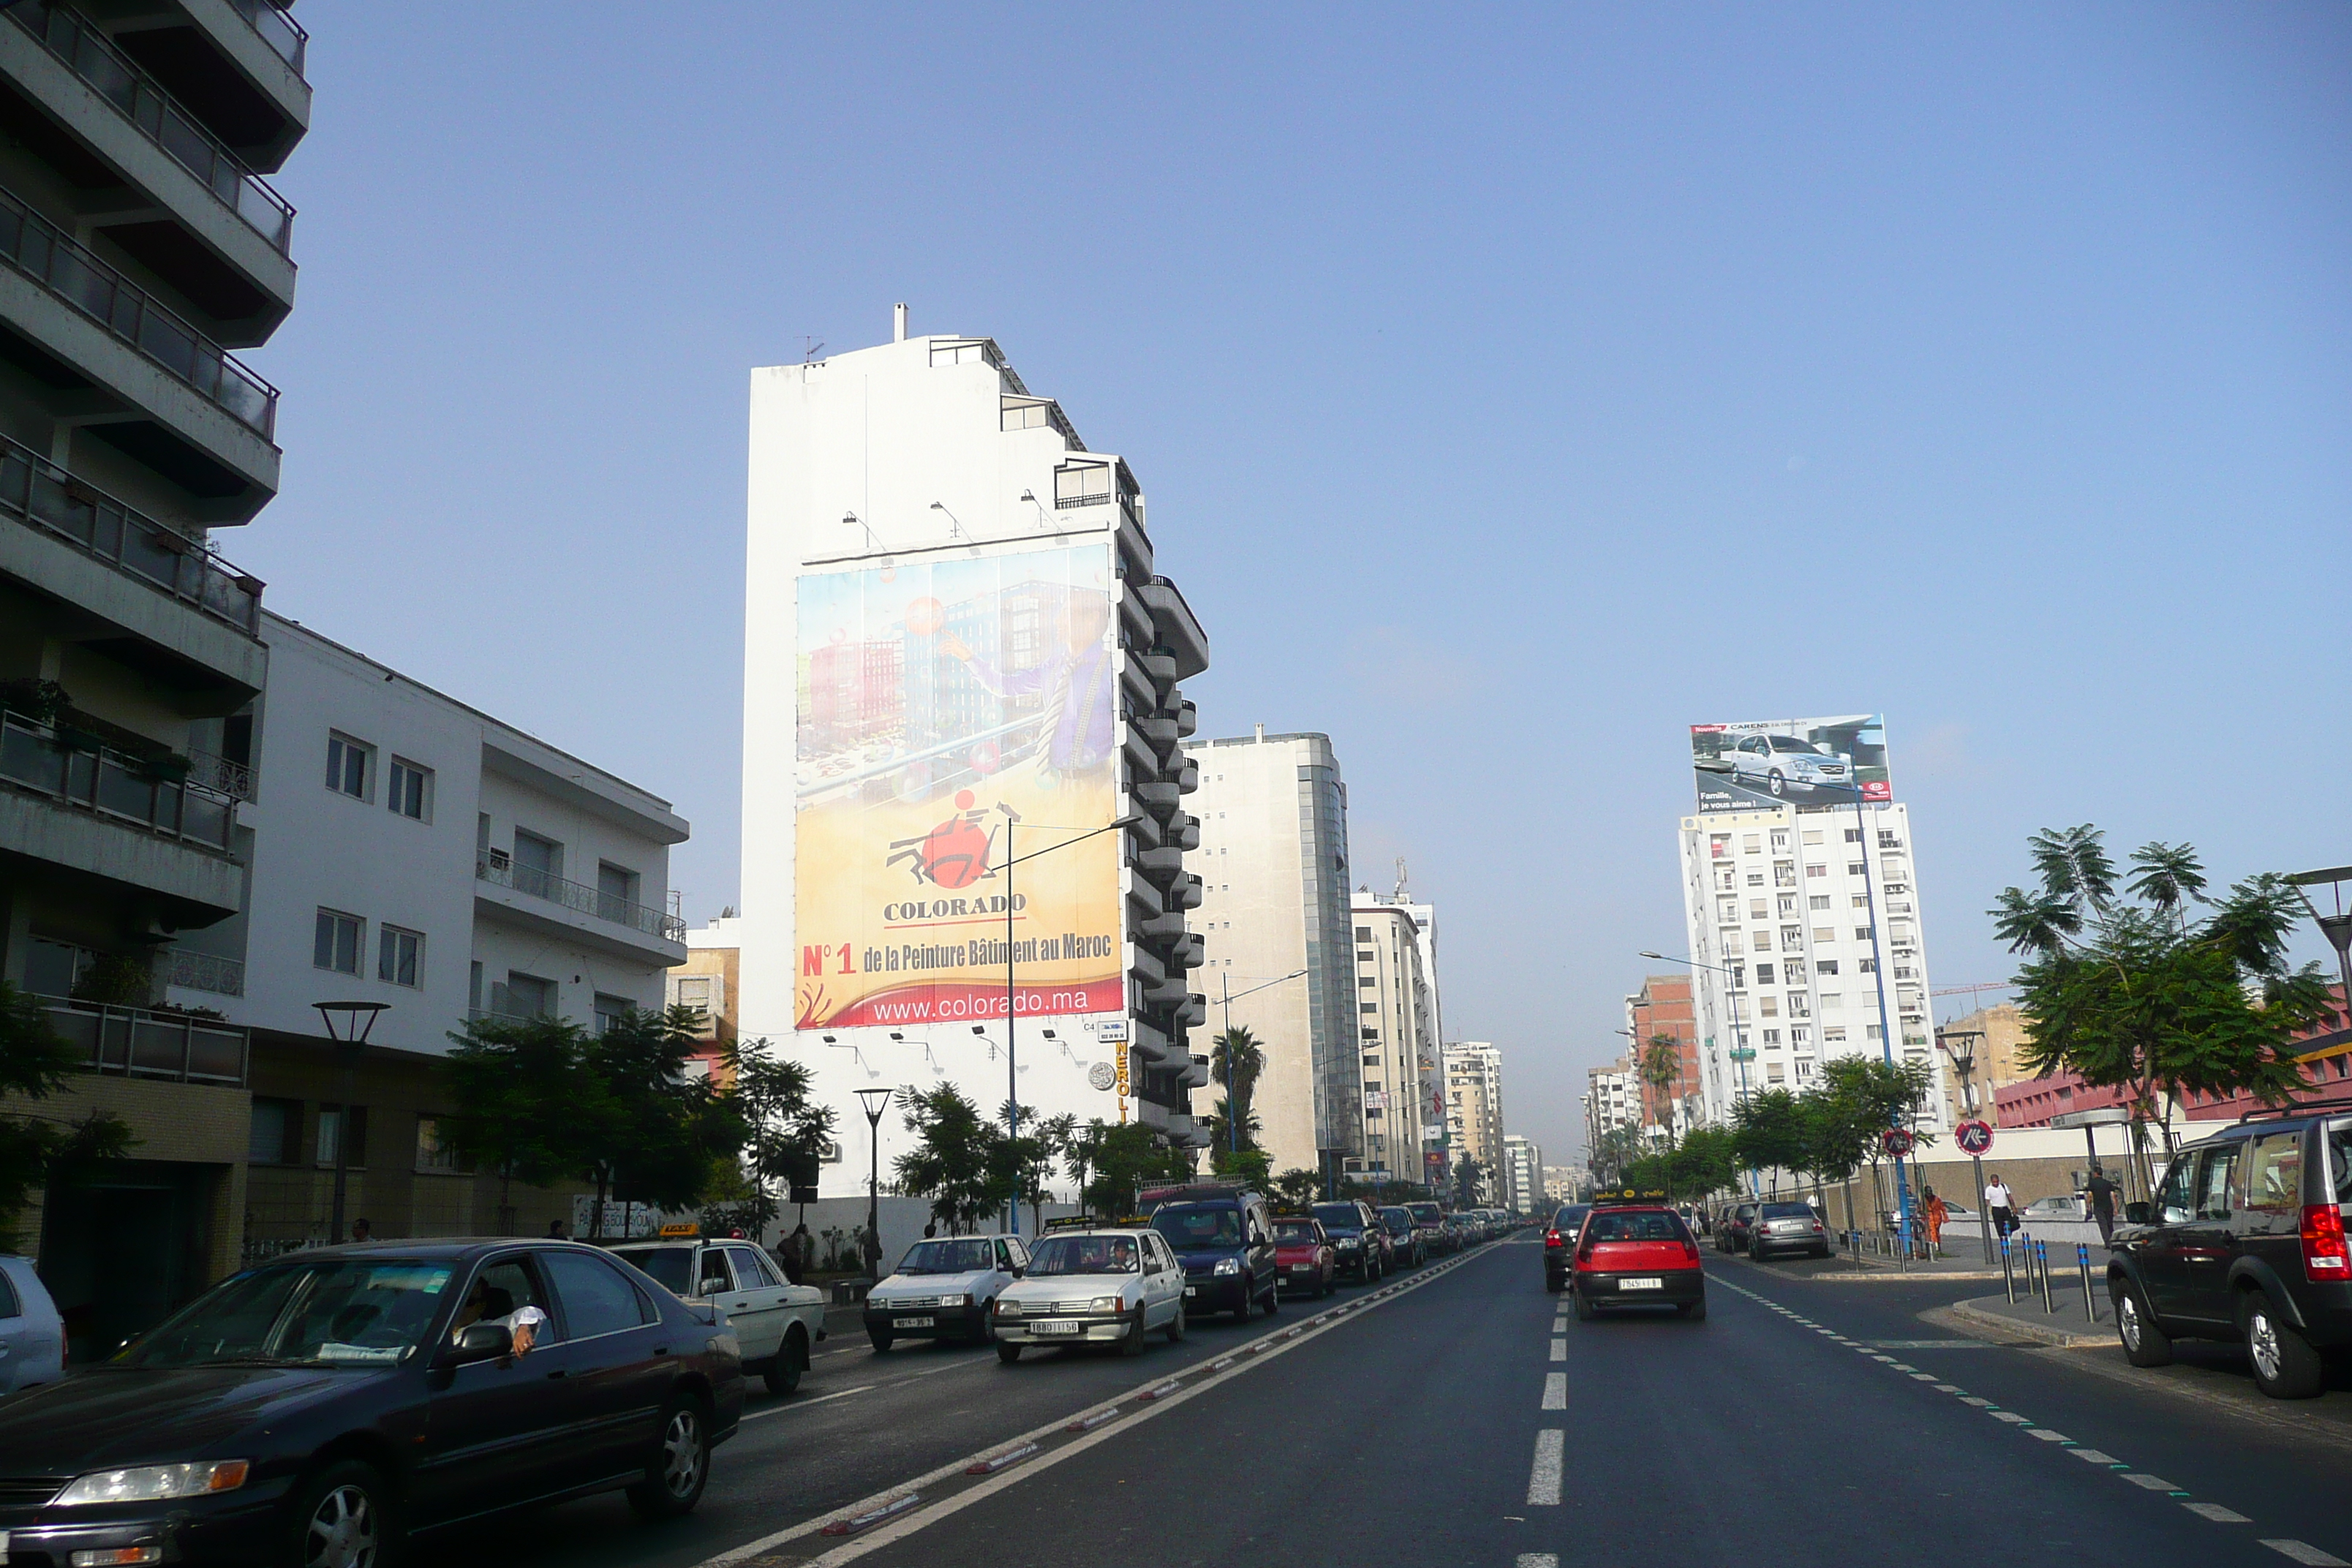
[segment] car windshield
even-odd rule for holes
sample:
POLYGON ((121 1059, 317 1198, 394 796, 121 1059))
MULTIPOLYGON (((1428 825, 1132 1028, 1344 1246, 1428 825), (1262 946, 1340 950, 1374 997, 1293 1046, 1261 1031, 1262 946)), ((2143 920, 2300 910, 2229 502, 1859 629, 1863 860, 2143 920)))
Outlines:
POLYGON ((1441 1214, 1436 1205, 1431 1203, 1416 1203, 1405 1206, 1417 1224, 1437 1224, 1441 1222, 1441 1214))
POLYGON ((950 1274, 986 1270, 993 1268, 992 1244, 985 1238, 922 1240, 908 1249, 897 1271, 905 1275, 950 1274))
POLYGON ((1178 1251, 1238 1247, 1243 1244, 1242 1220, 1238 1209, 1232 1207, 1163 1206, 1153 1217, 1152 1225, 1178 1251))
POLYGON ((436 1262, 336 1259, 269 1268, 233 1277, 116 1354, 117 1363, 152 1369, 220 1364, 359 1365, 399 1363, 422 1344, 453 1272, 449 1265, 436 1262))
POLYGON ((1773 736, 1767 739, 1772 752, 1820 755, 1827 754, 1825 748, 1815 743, 1787 736, 1773 736))
POLYGON ((1592 1242, 1670 1242, 1683 1239, 1682 1226, 1676 1216, 1664 1212, 1622 1211, 1595 1214, 1584 1229, 1583 1238, 1592 1242))
POLYGON ((1032 1253, 1028 1272, 1031 1277, 1105 1274, 1129 1274, 1137 1272, 1138 1247, 1132 1236, 1054 1236, 1040 1241, 1032 1253))
POLYGON ((1410 1231, 1412 1225, 1412 1215, 1404 1209, 1392 1207, 1381 1210, 1380 1216, 1384 1226, 1393 1235, 1402 1235, 1410 1231))
POLYGON ((1322 1222, 1328 1230, 1339 1230, 1357 1231, 1363 1227, 1360 1213, 1353 1205, 1318 1205, 1311 1211, 1315 1218, 1322 1222))
POLYGON ((694 1249, 688 1246, 625 1250, 616 1254, 680 1298, 694 1295, 692 1276, 694 1249))
POLYGON ((1314 1243, 1318 1239, 1312 1222, 1296 1220, 1276 1221, 1275 1229, 1277 1243, 1284 1245, 1302 1245, 1314 1243))
POLYGON ((1811 1219, 1811 1212, 1810 1206, 1802 1203, 1768 1203, 1762 1206, 1761 1217, 1767 1220, 1795 1218, 1811 1219))

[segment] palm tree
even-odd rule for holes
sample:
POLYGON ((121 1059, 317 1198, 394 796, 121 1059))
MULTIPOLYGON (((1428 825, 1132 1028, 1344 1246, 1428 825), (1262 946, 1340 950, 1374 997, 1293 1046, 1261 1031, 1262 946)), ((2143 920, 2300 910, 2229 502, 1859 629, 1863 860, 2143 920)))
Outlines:
MULTIPOLYGON (((1246 1026, 1226 1028, 1217 1038, 1212 1053, 1211 1069, 1213 1081, 1228 1087, 1232 1120, 1238 1122, 1242 1148, 1256 1148, 1255 1138, 1258 1123, 1252 1110, 1255 1085, 1266 1064, 1263 1047, 1246 1026)), ((1221 1111, 1227 1108, 1221 1102, 1221 1111)))
MULTIPOLYGON (((1654 1091, 1654 1098, 1659 1104, 1670 1106, 1669 1093, 1682 1077, 1681 1044, 1672 1035, 1662 1032, 1653 1036, 1643 1053, 1641 1064, 1641 1078, 1654 1091)), ((1671 1111, 1664 1121, 1671 1131, 1671 1111)))

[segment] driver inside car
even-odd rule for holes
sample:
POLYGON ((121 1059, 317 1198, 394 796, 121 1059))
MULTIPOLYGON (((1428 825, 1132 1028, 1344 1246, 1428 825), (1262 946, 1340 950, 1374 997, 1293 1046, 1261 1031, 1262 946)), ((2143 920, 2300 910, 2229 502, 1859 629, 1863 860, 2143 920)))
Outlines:
POLYGON ((528 1354, 536 1343, 539 1327, 548 1320, 544 1310, 535 1306, 514 1307, 511 1292, 490 1283, 487 1277, 478 1277, 458 1311, 450 1331, 453 1344, 466 1329, 478 1322, 487 1322, 510 1330, 510 1354, 518 1359, 528 1354))

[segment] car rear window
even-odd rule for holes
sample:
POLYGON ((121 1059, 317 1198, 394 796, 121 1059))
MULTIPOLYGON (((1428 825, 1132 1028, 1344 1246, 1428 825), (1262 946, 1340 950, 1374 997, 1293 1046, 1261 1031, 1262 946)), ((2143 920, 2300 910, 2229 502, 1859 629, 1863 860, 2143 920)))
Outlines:
POLYGON ((1761 1217, 1767 1220, 1792 1218, 1811 1218, 1811 1211, 1809 1205, 1801 1203, 1767 1203, 1762 1207, 1761 1217))
POLYGON ((1636 1211, 1604 1211, 1592 1215, 1583 1229, 1583 1239, 1596 1243, 1622 1241, 1669 1242, 1685 1239, 1685 1233, 1678 1217, 1669 1213, 1636 1211))
POLYGON ((2326 1142, 2329 1171, 2336 1201, 2341 1205, 2352 1205, 2352 1121, 2337 1121, 2327 1127, 2326 1142))
POLYGON ((1232 1205, 1182 1206, 1169 1205, 1158 1209, 1150 1223, 1178 1251, 1243 1246, 1244 1242, 1240 1209, 1232 1205))
POLYGON ((1554 1228, 1573 1228, 1579 1226, 1591 1211, 1589 1205, 1576 1205, 1564 1206, 1558 1211, 1553 1223, 1554 1228))
POLYGON ((1275 1227, 1276 1239, 1281 1244, 1295 1245, 1312 1243, 1318 1239, 1313 1224, 1307 1221, 1284 1220, 1277 1221, 1275 1227))
POLYGON ((693 1294, 691 1276, 694 1249, 687 1246, 632 1250, 619 1254, 625 1260, 644 1272, 675 1294, 684 1298, 693 1294))

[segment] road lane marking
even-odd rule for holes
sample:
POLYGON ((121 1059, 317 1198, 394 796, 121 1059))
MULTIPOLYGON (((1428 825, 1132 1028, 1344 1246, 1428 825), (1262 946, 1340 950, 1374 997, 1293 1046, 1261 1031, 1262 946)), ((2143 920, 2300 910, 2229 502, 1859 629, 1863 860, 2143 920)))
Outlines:
POLYGON ((2189 1502, 2182 1505, 2189 1510, 2212 1522, 2224 1523, 2248 1523, 2252 1521, 2248 1517, 2218 1504, 2204 1502, 2189 1502))
POLYGON ((1565 1362, 1567 1358, 1567 1340, 1563 1338, 1555 1338, 1550 1342, 1549 1360, 1553 1362, 1565 1362))
POLYGON ((1520 1553, 1516 1559, 1515 1568, 1559 1568, 1559 1557, 1554 1553, 1520 1553))
POLYGON ((1565 1409, 1567 1401, 1567 1381, 1564 1373, 1550 1373, 1546 1376, 1541 1405, 1542 1409, 1565 1409))
POLYGON ((858 1386, 793 1404, 775 1405, 742 1415, 740 1419, 744 1421, 810 1408, 815 1405, 870 1391, 880 1384, 858 1386))
POLYGON ((2039 1440, 2065 1444, 2073 1444, 2074 1440, 2045 1427, 2034 1427, 2030 1430, 2030 1436, 2039 1440))
POLYGON ((2015 1425, 2031 1426, 2029 1418, 2013 1411, 1999 1410, 1987 1411, 1994 1419, 2015 1425))
POLYGON ((1558 1506, 1561 1500, 1564 1446, 1564 1429, 1548 1428, 1538 1432, 1526 1501, 1529 1506, 1558 1506))
POLYGON ((2094 1448, 2077 1447, 2065 1450, 2086 1462, 2102 1465, 2114 1466, 2121 1463, 2111 1456, 2094 1448))
POLYGON ((2124 1474, 2122 1479, 2148 1490, 2172 1492, 2180 1490, 2171 1483, 2150 1474, 2135 1472, 2124 1474))
POLYGON ((2310 1565, 2314 1568, 2352 1568, 2352 1564, 2298 1540, 2287 1539, 2263 1539, 2260 1543, 2298 1563, 2310 1565))

